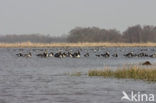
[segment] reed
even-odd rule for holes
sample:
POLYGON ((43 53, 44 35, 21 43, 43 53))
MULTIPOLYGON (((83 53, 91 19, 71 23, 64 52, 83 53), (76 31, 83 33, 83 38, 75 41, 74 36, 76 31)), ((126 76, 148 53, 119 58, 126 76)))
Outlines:
POLYGON ((136 80, 138 79, 148 81, 156 81, 156 69, 151 68, 145 69, 147 68, 140 68, 136 66, 128 68, 124 68, 115 70, 106 69, 102 70, 89 70, 88 72, 88 76, 101 76, 107 78, 117 78, 122 79, 120 78, 131 79, 136 79, 136 80))
POLYGON ((98 42, 100 43, 38 43, 26 42, 22 42, 20 43, 0 43, 0 48, 16 48, 14 47, 19 48, 24 48, 31 47, 29 48, 34 47, 42 47, 40 48, 49 47, 155 47, 156 45, 156 43, 105 43, 107 42, 103 43, 98 42))

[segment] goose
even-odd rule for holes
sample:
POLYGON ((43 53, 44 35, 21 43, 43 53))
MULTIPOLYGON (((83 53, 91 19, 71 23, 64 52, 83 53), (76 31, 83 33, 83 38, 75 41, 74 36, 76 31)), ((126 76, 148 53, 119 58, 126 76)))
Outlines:
POLYGON ((141 57, 147 57, 149 55, 145 53, 140 53, 136 56, 141 57))
POLYGON ((78 50, 77 54, 80 55, 81 55, 80 51, 78 50))
POLYGON ((58 58, 62 58, 63 57, 61 52, 59 52, 55 54, 54 57, 58 58))
POLYGON ((97 54, 94 56, 101 57, 99 56, 101 55, 97 54))
POLYGON ((72 57, 72 53, 69 52, 65 55, 68 57, 72 57))
POLYGON ((30 51, 28 54, 25 54, 22 56, 27 57, 32 57, 32 55, 30 51))
POLYGON ((64 58, 68 55, 65 53, 66 52, 62 53, 62 57, 64 58))
POLYGON ((41 57, 45 57, 45 58, 49 56, 50 55, 46 52, 43 53, 35 55, 41 57))
POLYGON ((111 56, 115 57, 118 57, 118 54, 116 53, 111 56))
POLYGON ((105 54, 106 57, 109 57, 110 55, 109 51, 108 53, 107 51, 105 54))
POLYGON ((72 54, 72 57, 75 58, 80 58, 80 52, 76 52, 72 54))
POLYGON ((153 54, 148 57, 156 58, 156 53, 153 54))
POLYGON ((35 56, 39 56, 42 57, 44 55, 42 54, 38 54, 35 56))
POLYGON ((24 55, 21 53, 15 54, 19 57, 22 57, 24 55))
POLYGON ((106 57, 110 57, 110 53, 108 52, 104 53, 106 54, 101 54, 101 56, 106 57))
POLYGON ((48 55, 48 57, 53 57, 54 55, 53 51, 52 53, 51 51, 48 55))
POLYGON ((75 56, 76 58, 80 58, 80 54, 76 54, 75 56))
POLYGON ((87 54, 84 54, 84 57, 89 57, 89 53, 85 53, 87 54))
POLYGON ((133 52, 131 52, 126 54, 123 56, 129 57, 133 57, 134 56, 133 52))
POLYGON ((43 52, 44 57, 49 57, 49 55, 47 49, 46 49, 44 53, 43 52))

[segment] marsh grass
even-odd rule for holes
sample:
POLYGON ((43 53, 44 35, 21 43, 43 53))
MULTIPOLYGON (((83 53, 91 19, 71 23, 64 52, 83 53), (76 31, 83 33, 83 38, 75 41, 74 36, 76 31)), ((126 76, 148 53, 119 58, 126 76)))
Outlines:
POLYGON ((42 47, 40 48, 47 47, 152 47, 156 46, 156 43, 99 43, 101 42, 97 43, 38 43, 26 42, 23 42, 19 43, 0 43, 0 48, 11 48, 18 47, 16 48, 20 47, 19 48, 36 47, 42 47))
POLYGON ((133 79, 137 80, 138 79, 148 81, 156 81, 156 69, 151 68, 145 69, 147 68, 140 68, 136 66, 128 68, 127 69, 125 68, 114 70, 114 71, 109 69, 99 70, 89 70, 88 72, 88 76, 101 76, 107 78, 115 78, 122 79, 120 78, 129 79, 133 79))

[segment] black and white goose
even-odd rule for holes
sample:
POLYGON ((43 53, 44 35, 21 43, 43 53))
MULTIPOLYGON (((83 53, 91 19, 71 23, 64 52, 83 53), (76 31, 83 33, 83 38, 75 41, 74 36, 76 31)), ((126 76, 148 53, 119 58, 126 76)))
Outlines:
POLYGON ((22 56, 27 57, 32 57, 32 55, 30 51, 28 54, 25 54, 22 56))
POLYGON ((15 54, 19 57, 22 57, 24 55, 21 53, 15 54))

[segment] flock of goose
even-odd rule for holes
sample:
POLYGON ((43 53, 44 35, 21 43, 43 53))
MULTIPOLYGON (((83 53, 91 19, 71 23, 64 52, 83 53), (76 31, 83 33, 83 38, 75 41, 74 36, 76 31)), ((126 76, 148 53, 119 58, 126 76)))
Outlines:
MULTIPOLYGON (((46 50, 46 52, 40 53, 36 55, 36 56, 44 58, 51 57, 61 58, 70 57, 75 58, 79 58, 81 54, 80 53, 79 51, 77 52, 72 53, 68 52, 69 53, 62 52, 64 53, 60 52, 55 53, 51 52, 49 54, 46 50)), ((20 53, 16 54, 18 57, 32 57, 32 53, 30 51, 29 53, 25 54, 20 53)))
POLYGON ((149 55, 147 54, 142 52, 138 54, 133 54, 135 53, 131 52, 126 54, 123 56, 130 57, 149 57, 156 58, 156 53, 152 54, 153 55, 149 55))
MULTIPOLYGON (((37 54, 36 56, 44 58, 50 57, 63 58, 67 57, 76 58, 80 58, 82 55, 80 52, 81 51, 73 52, 75 53, 67 52, 59 52, 55 53, 51 52, 48 53, 46 50, 45 52, 37 54)), ((15 54, 19 57, 32 57, 32 53, 30 52, 25 54, 23 53, 21 53, 15 54)), ((108 52, 101 54, 97 54, 94 56, 101 57, 99 56, 107 58, 110 57, 110 53, 108 52)), ((85 57, 89 57, 90 55, 88 52, 84 54, 83 55, 85 57)), ((118 57, 118 54, 114 54, 111 56, 115 57, 118 57)))
MULTIPOLYGON (((62 52, 60 51, 55 53, 53 52, 44 51, 44 52, 37 54, 35 55, 38 57, 46 58, 49 57, 63 58, 67 57, 76 58, 85 57, 89 57, 90 55, 89 51, 88 53, 87 51, 84 55, 84 53, 80 53, 80 50, 78 50, 75 52, 66 51, 68 52, 62 52)), ((129 58, 136 57, 147 57, 156 58, 156 53, 155 53, 151 55, 147 54, 143 52, 136 54, 132 52, 129 52, 129 53, 122 55, 129 58)), ((118 55, 117 53, 111 54, 107 51, 108 52, 102 53, 98 53, 100 54, 95 53, 95 56, 98 57, 103 57, 108 58, 112 56, 112 57, 116 57, 117 59, 118 55)), ((27 53, 23 53, 19 52, 21 53, 15 54, 19 57, 32 57, 32 53, 31 52, 27 53)))

